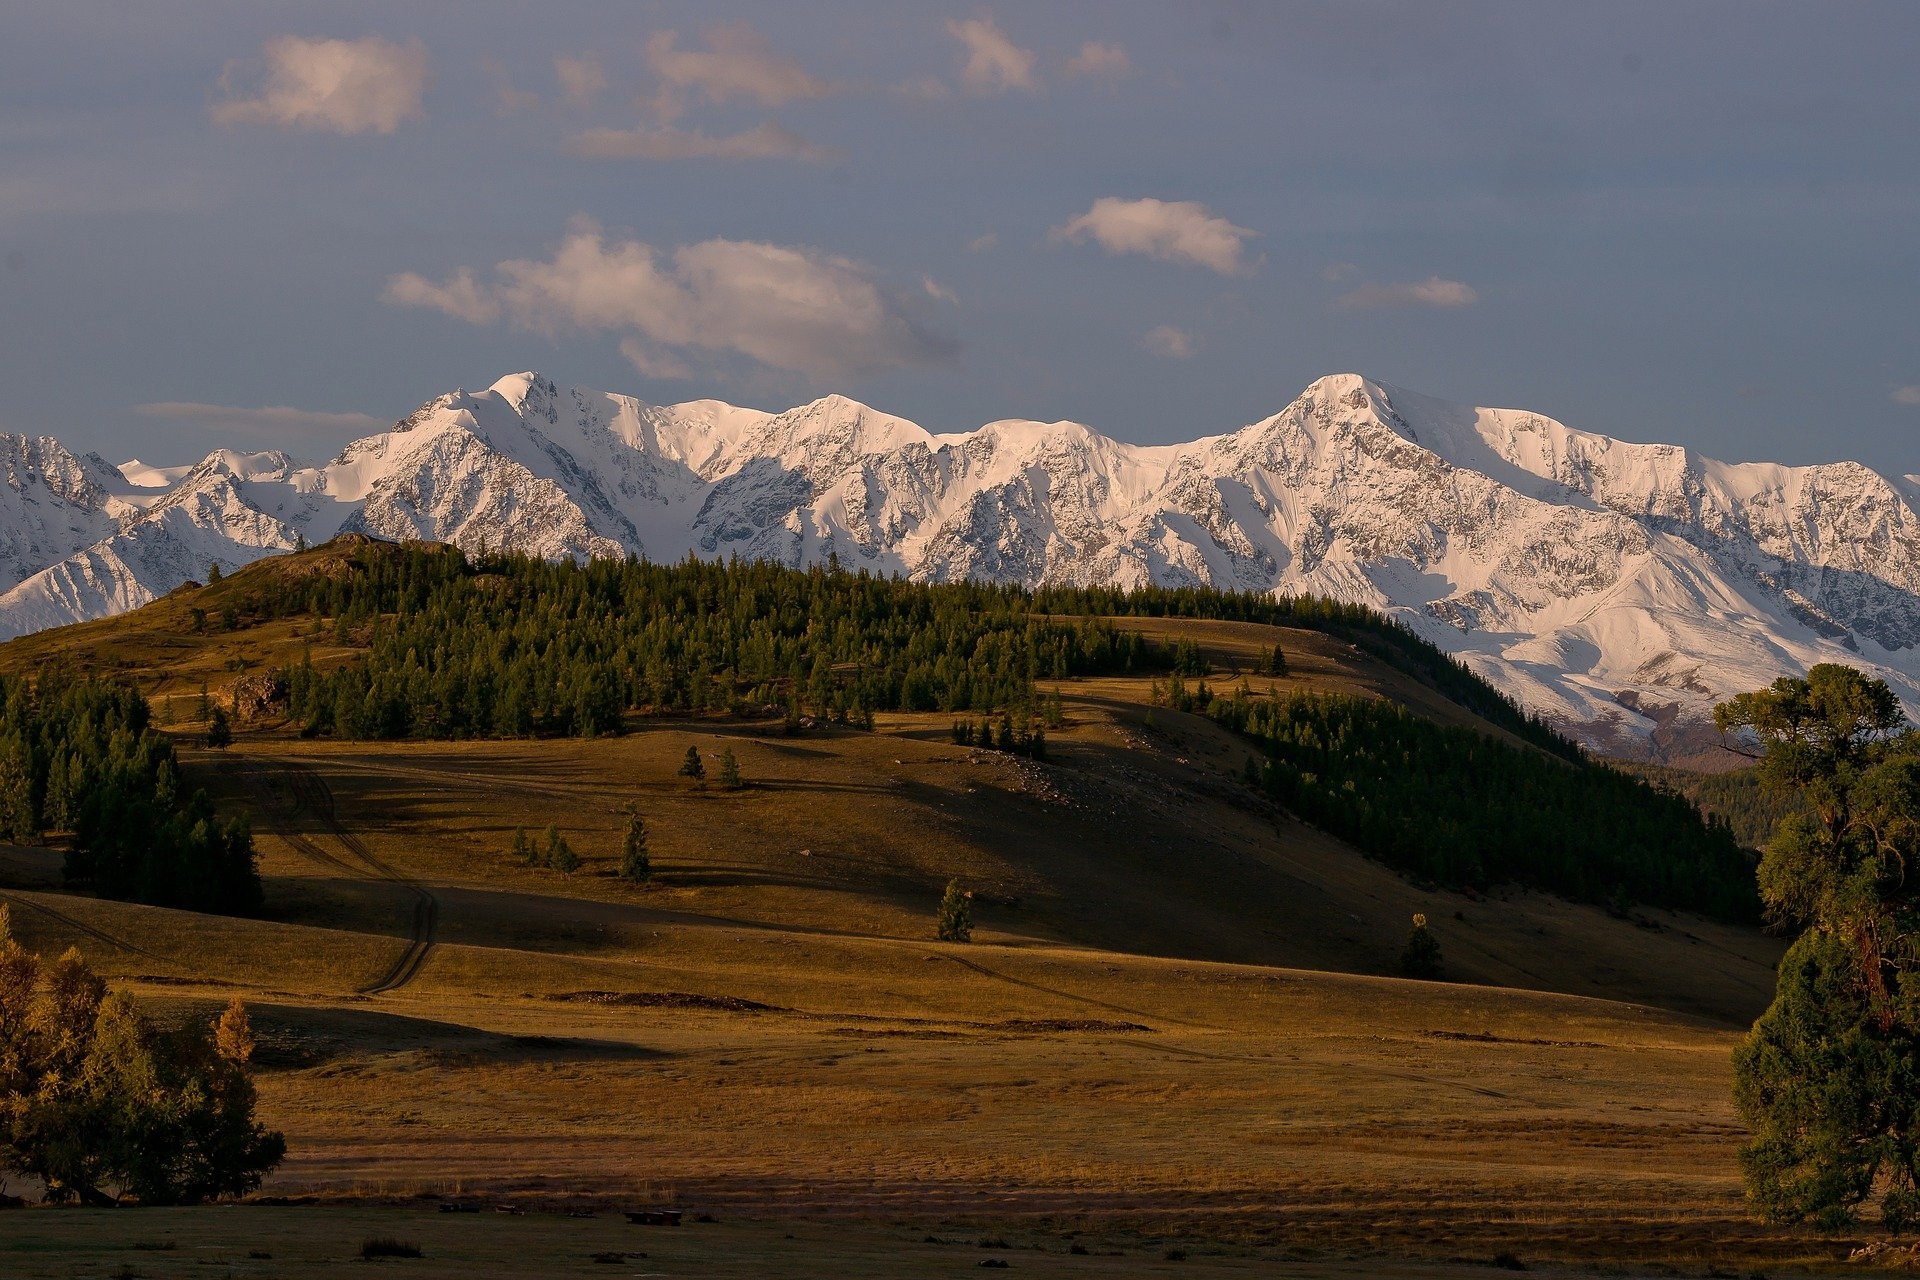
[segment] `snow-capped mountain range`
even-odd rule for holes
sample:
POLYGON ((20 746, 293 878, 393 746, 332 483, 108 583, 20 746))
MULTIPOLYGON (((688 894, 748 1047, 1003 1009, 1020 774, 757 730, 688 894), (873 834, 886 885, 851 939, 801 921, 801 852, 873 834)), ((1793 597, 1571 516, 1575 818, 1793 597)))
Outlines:
POLYGON ((0 436, 0 638, 131 609, 204 574, 347 531, 573 557, 636 553, 658 560, 736 554, 801 565, 836 552, 843 563, 930 580, 976 577, 1027 583, 1184 584, 1329 595, 1378 607, 1463 660, 1517 700, 1600 748, 1656 757, 1694 742, 1713 701, 1825 660, 1871 667, 1920 712, 1920 476, 1886 477, 1853 462, 1806 467, 1717 463, 1678 446, 1622 443, 1522 411, 1459 407, 1347 374, 1321 378, 1278 414, 1231 433, 1164 447, 1126 445, 1073 422, 998 421, 966 434, 939 435, 836 395, 776 414, 705 400, 659 407, 519 373, 479 393, 447 393, 320 466, 278 454, 217 451, 192 467, 114 466, 46 439, 0 436))

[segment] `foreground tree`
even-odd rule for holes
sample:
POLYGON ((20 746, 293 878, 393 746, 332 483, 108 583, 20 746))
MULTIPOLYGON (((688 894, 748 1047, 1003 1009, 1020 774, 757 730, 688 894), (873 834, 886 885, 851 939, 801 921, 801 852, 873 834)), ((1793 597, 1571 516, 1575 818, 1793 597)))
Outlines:
POLYGON ((1715 708, 1721 731, 1749 734, 1764 747, 1760 769, 1764 786, 1801 794, 1806 810, 1784 819, 1759 864, 1759 889, 1771 919, 1803 930, 1781 962, 1775 1000, 1735 1054, 1735 1101, 1752 1135, 1740 1157, 1749 1197, 1768 1219, 1841 1228, 1867 1203, 1877 1200, 1882 1222, 1896 1232, 1920 1225, 1920 739, 1907 731, 1898 701, 1885 683, 1843 666, 1822 663, 1802 679, 1786 678, 1715 708))
POLYGON ((11 939, 5 910, 0 908, 0 1166, 42 1180, 49 1200, 105 1205, 130 1197, 144 1204, 189 1204, 252 1192, 285 1155, 285 1139, 254 1121, 255 1096, 250 1070, 253 1039, 243 1006, 236 999, 211 1027, 190 1023, 170 1032, 151 1026, 125 994, 110 993, 75 950, 48 965, 11 939))

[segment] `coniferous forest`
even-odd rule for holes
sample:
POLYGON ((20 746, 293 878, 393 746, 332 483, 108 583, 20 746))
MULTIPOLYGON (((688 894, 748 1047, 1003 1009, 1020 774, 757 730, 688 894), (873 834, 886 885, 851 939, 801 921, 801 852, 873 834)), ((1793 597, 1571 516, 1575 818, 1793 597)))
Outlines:
POLYGON ((1441 885, 1482 889, 1513 882, 1583 900, 1617 905, 1632 901, 1745 921, 1759 916, 1753 856, 1741 846, 1723 819, 1702 816, 1692 803, 1601 763, 1563 761, 1472 729, 1435 724, 1385 700, 1296 692, 1281 698, 1252 697, 1244 684, 1230 697, 1207 697, 1194 708, 1261 743, 1268 757, 1250 778, 1281 804, 1409 876, 1441 885))
POLYGON ((48 830, 74 833, 65 868, 67 881, 87 885, 105 897, 217 912, 242 913, 256 909, 262 900, 250 833, 244 820, 220 821, 204 792, 182 795, 174 752, 168 740, 150 727, 150 707, 137 691, 104 681, 69 679, 53 669, 34 681, 0 676, 0 823, 8 840, 33 844, 48 830))
MULTIPOLYGON (((612 734, 647 713, 786 715, 869 727, 876 711, 952 712, 971 741, 1040 756, 1043 727, 1059 723, 1041 683, 1102 673, 1166 672, 1176 705, 1204 713, 1261 743, 1266 759, 1248 778, 1286 807, 1417 880, 1476 889, 1514 882, 1614 906, 1633 900, 1746 920, 1756 913, 1751 861, 1720 820, 1703 820, 1688 800, 1593 761, 1438 650, 1378 614, 1350 604, 1195 590, 1026 589, 981 583, 923 584, 825 566, 799 571, 764 562, 543 561, 515 555, 466 556, 449 546, 354 546, 343 573, 265 576, 232 596, 216 625, 227 630, 276 616, 311 618, 309 634, 356 646, 360 656, 325 670, 304 659, 279 672, 291 717, 304 733, 355 739, 612 734), (1207 669, 1195 645, 1162 648, 1107 621, 1105 615, 1216 618, 1305 627, 1334 633, 1420 678, 1514 735, 1518 742, 1426 721, 1389 702, 1343 697, 1190 694, 1182 681, 1207 669)), ((30 824, 74 823, 73 875, 112 895, 243 909, 258 898, 244 829, 217 824, 203 798, 181 802, 168 749, 149 729, 138 695, 93 685, 35 695, 18 682, 7 687, 7 756, 31 777, 15 807, 30 824), (68 770, 112 756, 100 775, 123 779, 67 815, 68 770), (167 836, 135 851, 112 832, 138 829, 149 811, 167 836), (105 710, 31 718, 67 699, 105 710), (68 747, 67 719, 77 714, 85 747, 68 747)))

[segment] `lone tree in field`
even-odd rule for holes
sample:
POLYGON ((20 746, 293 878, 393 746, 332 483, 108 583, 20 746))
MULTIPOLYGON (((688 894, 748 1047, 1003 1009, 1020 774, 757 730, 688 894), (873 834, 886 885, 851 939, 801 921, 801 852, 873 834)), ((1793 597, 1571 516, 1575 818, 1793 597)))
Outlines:
POLYGON ((725 747, 722 752, 719 763, 717 780, 722 787, 729 790, 737 790, 744 786, 737 760, 731 747, 725 747))
POLYGON ((651 869, 647 830, 643 819, 635 806, 629 805, 626 811, 626 820, 623 835, 623 847, 620 873, 623 878, 634 883, 642 883, 650 879, 651 869))
POLYGON ((6 910, 0 907, 0 1166, 42 1182, 48 1201, 110 1205, 128 1197, 146 1205, 182 1205, 249 1193, 285 1156, 285 1139, 255 1122, 250 1060, 254 1045, 244 1006, 236 999, 212 1026, 193 1022, 169 1032, 154 1028, 123 993, 111 993, 74 949, 49 965, 10 938, 6 910))
POLYGON ((678 771, 679 776, 685 777, 696 781, 703 780, 705 776, 705 769, 697 747, 689 746, 683 762, 678 771))
POLYGON ((1439 943, 1429 928, 1425 914, 1416 912, 1406 946, 1399 960, 1399 968, 1403 977, 1426 980, 1437 980, 1442 977, 1444 970, 1439 943))
POLYGON ((954 942, 969 942, 971 937, 972 919, 971 907, 972 897, 971 893, 962 889, 958 878, 949 881, 938 909, 937 922, 939 940, 954 942))
POLYGON ((1735 1102, 1752 1136, 1739 1155, 1749 1198, 1768 1220, 1844 1227, 1860 1206, 1876 1199, 1883 1224, 1895 1232, 1920 1226, 1920 915, 1920 736, 1906 731, 1899 702, 1884 682, 1838 664, 1821 664, 1804 679, 1786 678, 1715 708, 1720 730, 1750 734, 1765 747, 1759 770, 1763 787, 1800 794, 1806 807, 1783 821, 1758 865, 1760 893, 1772 920, 1803 930, 1780 963, 1775 1000, 1735 1053, 1735 1102))
POLYGON ((510 856, 527 865, 534 865, 538 860, 538 856, 524 826, 517 826, 509 850, 510 856))

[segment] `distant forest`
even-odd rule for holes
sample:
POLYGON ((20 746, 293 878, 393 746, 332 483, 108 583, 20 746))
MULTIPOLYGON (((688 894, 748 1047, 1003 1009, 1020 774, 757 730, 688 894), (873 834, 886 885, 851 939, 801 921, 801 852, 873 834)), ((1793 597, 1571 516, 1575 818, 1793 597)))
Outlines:
POLYGON ((1253 697, 1244 684, 1230 696, 1187 693, 1175 676, 1168 696, 1259 742, 1267 758, 1249 763, 1248 780, 1294 812, 1402 872, 1433 884, 1482 889, 1512 882, 1616 907, 1635 901, 1745 921, 1759 918, 1754 860, 1719 816, 1702 817, 1691 801, 1601 763, 1565 762, 1469 728, 1438 725, 1386 700, 1295 692, 1280 698, 1253 697))
POLYGON ((1651 782, 1654 786, 1686 797, 1703 812, 1725 821, 1742 847, 1763 851, 1785 817, 1806 810, 1805 798, 1797 791, 1764 788, 1757 768, 1752 766, 1714 774, 1640 762, 1616 762, 1615 767, 1651 782))

